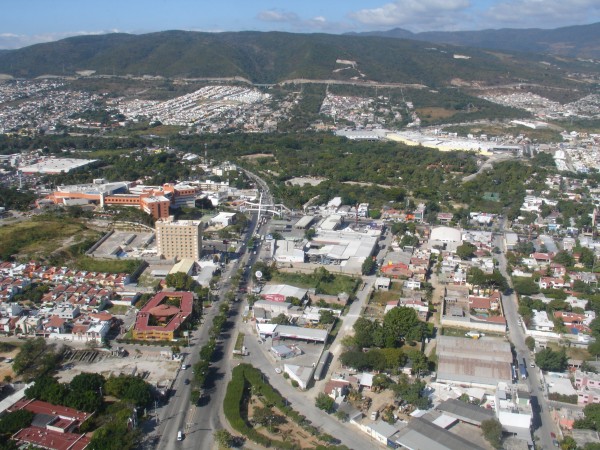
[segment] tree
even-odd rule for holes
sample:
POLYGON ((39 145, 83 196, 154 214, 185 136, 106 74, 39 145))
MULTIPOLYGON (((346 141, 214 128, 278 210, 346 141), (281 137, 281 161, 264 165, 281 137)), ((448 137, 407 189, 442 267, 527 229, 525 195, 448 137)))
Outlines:
POLYGON ((304 235, 307 240, 310 241, 314 238, 316 234, 316 230, 314 228, 310 228, 306 230, 304 235))
POLYGON ((474 255, 474 253, 477 249, 477 247, 471 243, 465 242, 465 243, 457 247, 456 252, 457 256, 459 256, 462 260, 466 260, 472 258, 474 255))
POLYGON ((98 392, 103 388, 106 380, 103 375, 96 373, 82 373, 77 375, 73 378, 69 384, 69 386, 72 391, 79 392, 91 391, 98 392))
POLYGON ((525 340, 525 343, 529 350, 532 351, 534 350, 535 346, 535 340, 532 336, 528 336, 525 340))
POLYGON ((129 375, 119 375, 119 376, 109 378, 106 382, 105 387, 107 395, 112 395, 120 399, 130 401, 139 407, 144 407, 149 405, 153 399, 151 386, 141 378, 129 375))
POLYGON ((28 339, 22 346, 13 363, 13 370, 18 374, 23 376, 26 380, 35 379, 54 370, 58 362, 58 356, 54 351, 52 347, 48 346, 44 338, 41 337, 33 339, 28 339))
POLYGON ((277 316, 273 318, 272 317, 271 323, 276 324, 283 325, 287 325, 289 322, 289 320, 287 316, 283 313, 282 313, 277 316))
POLYGON ((231 448, 235 442, 235 437, 225 429, 217 429, 213 434, 214 439, 220 447, 231 448))
POLYGON ((330 324, 335 322, 336 318, 332 311, 328 310, 322 310, 320 311, 319 312, 319 323, 324 324, 330 324))
POLYGON ((407 307, 399 307, 391 309, 384 317, 383 324, 383 332, 385 347, 396 347, 401 346, 404 340, 411 340, 420 341, 423 336, 423 328, 422 324, 419 320, 415 310, 407 307))
POLYGON ((379 322, 370 320, 363 317, 359 317, 356 321, 353 327, 355 333, 354 338, 355 345, 359 348, 368 348, 373 346, 373 337, 376 329, 380 328, 379 322))
POLYGON ((173 274, 168 274, 165 280, 168 286, 173 288, 179 291, 193 291, 196 285, 196 283, 194 279, 188 275, 182 272, 178 272, 173 274))
POLYGON ((513 286, 516 292, 521 295, 533 295, 539 293, 539 287, 537 283, 533 279, 529 277, 515 277, 513 280, 513 286))
POLYGON ((320 409, 328 413, 329 413, 333 412, 334 406, 334 399, 324 393, 320 392, 316 398, 315 402, 315 406, 320 409))
POLYGON ((33 419, 34 415, 33 413, 24 409, 22 409, 4 415, 0 420, 0 434, 5 435, 12 435, 21 429, 28 427, 31 423, 33 419))
POLYGON ((562 372, 567 369, 568 362, 567 357, 564 351, 554 351, 549 348, 545 348, 536 354, 535 361, 539 368, 546 371, 562 372))
POLYGON ((495 448, 501 448, 502 434, 502 426, 498 420, 494 419, 485 420, 481 423, 481 427, 484 436, 487 441, 495 448))
POLYGON ((560 264, 566 267, 572 267, 574 264, 574 259, 570 252, 564 250, 560 250, 562 251, 557 252, 553 260, 553 262, 560 264))
POLYGON ((597 317, 591 321, 589 326, 591 331, 592 335, 597 338, 600 338, 600 317, 597 317))
POLYGON ((573 437, 569 436, 565 436, 565 437, 560 443, 560 449, 563 450, 576 450, 577 448, 577 444, 573 437))
POLYGON ((257 424, 267 427, 272 432, 273 428, 286 422, 285 417, 274 413, 273 409, 269 406, 254 406, 252 421, 257 424))
POLYGON ((600 356, 600 340, 596 340, 596 341, 588 345, 588 351, 591 355, 596 357, 600 356))
POLYGON ((377 267, 375 261, 371 258, 370 257, 365 259, 362 265, 361 270, 363 275, 370 275, 374 273, 377 267))
POLYGON ((373 378, 373 380, 372 387, 377 390, 383 390, 388 388, 393 382, 386 374, 380 373, 381 374, 376 374, 373 378))

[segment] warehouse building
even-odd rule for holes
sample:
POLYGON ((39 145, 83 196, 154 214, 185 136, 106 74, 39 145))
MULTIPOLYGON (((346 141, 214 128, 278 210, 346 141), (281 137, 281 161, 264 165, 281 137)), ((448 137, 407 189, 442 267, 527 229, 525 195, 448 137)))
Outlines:
POLYGON ((489 338, 471 339, 441 335, 438 339, 437 349, 438 363, 437 381, 479 387, 495 389, 499 382, 512 383, 512 372, 511 365, 513 358, 509 342, 503 339, 489 338))

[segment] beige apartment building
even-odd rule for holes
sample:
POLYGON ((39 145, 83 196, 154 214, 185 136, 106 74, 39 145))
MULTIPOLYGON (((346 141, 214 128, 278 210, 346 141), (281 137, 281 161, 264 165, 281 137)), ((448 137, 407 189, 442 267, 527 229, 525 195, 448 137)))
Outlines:
POLYGON ((158 255, 167 258, 175 258, 180 259, 185 258, 200 259, 202 245, 201 226, 201 221, 185 220, 176 221, 172 215, 168 218, 156 221, 156 235, 158 255))

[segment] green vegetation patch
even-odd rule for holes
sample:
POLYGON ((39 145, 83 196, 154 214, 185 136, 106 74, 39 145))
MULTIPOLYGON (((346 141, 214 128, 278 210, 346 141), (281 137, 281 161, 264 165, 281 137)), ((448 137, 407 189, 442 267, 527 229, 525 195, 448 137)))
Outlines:
MULTIPOLYGON (((250 399, 253 393, 264 398, 263 403, 271 405, 279 410, 289 419, 296 423, 320 441, 330 443, 334 440, 331 436, 320 434, 317 428, 307 419, 289 406, 287 401, 270 385, 264 381, 264 376, 262 372, 248 364, 240 364, 232 370, 232 378, 227 387, 223 406, 225 415, 231 426, 238 432, 252 441, 266 447, 274 447, 280 449, 293 449, 298 447, 295 443, 271 439, 260 433, 250 424, 246 413, 250 399)), ((345 446, 329 445, 325 448, 343 450, 345 446)), ((315 448, 324 448, 317 444, 315 448)))
POLYGON ((74 219, 40 216, 29 221, 8 225, 0 228, 0 259, 7 260, 15 258, 31 259, 48 257, 52 253, 64 247, 66 249, 72 245, 98 235, 95 231, 89 229, 82 223, 74 219))
POLYGON ((306 288, 315 288, 317 293, 331 295, 336 295, 343 292, 350 294, 356 292, 360 279, 342 275, 334 274, 321 267, 310 274, 282 272, 276 271, 272 276, 272 280, 278 282, 306 288))
POLYGON ((140 265, 141 261, 133 259, 120 260, 116 259, 107 260, 101 259, 97 259, 86 256, 78 257, 74 262, 74 265, 77 269, 91 272, 122 273, 132 274, 140 265))

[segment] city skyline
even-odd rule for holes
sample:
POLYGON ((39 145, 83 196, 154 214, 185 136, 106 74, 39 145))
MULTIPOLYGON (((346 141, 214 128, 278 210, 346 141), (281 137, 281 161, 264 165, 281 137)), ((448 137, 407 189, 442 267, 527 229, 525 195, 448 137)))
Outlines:
POLYGON ((119 2, 113 0, 97 3, 60 0, 53 2, 31 0, 27 2, 12 2, 4 6, 0 24, 0 49, 14 49, 37 43, 53 41, 70 36, 116 32, 139 34, 173 29, 212 32, 253 30, 310 33, 316 32, 337 33, 385 30, 400 27, 414 32, 474 30, 494 28, 555 28, 564 26, 589 24, 600 21, 600 4, 595 0, 576 0, 569 2, 550 0, 358 0, 319 2, 308 0, 304 2, 276 2, 272 0, 259 0, 252 2, 228 0, 207 7, 205 3, 188 0, 155 0, 119 2))

